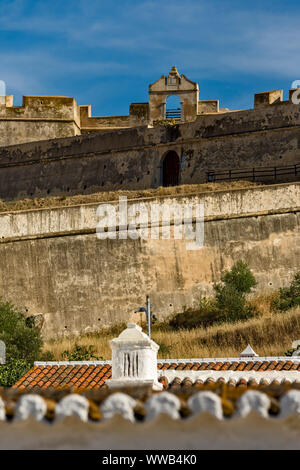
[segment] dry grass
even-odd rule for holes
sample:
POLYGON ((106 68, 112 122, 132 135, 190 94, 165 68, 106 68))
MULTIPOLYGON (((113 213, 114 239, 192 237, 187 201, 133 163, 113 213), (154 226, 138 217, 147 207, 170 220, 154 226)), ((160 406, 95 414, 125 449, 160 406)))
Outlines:
MULTIPOLYGON (((283 355, 291 346, 292 341, 300 338, 300 307, 285 313, 271 313, 264 310, 261 316, 249 320, 245 322, 229 323, 210 327, 206 329, 202 328, 187 330, 169 331, 165 328, 153 327, 152 339, 162 346, 158 357, 165 358, 189 358, 212 357, 236 357, 249 343, 260 356, 270 356, 283 355)), ((64 350, 70 350, 77 344, 87 346, 94 345, 96 354, 106 360, 111 359, 111 352, 108 341, 117 335, 124 327, 124 325, 111 331, 86 335, 76 338, 66 338, 45 344, 45 349, 49 350, 54 354, 55 360, 61 360, 61 355, 64 350)))
POLYGON ((109 191, 84 195, 48 197, 42 198, 28 198, 21 200, 5 202, 0 200, 0 212, 16 211, 23 210, 45 208, 50 208, 76 205, 81 204, 104 202, 118 200, 120 196, 127 196, 128 199, 142 198, 182 194, 190 194, 203 193, 221 190, 230 190, 257 186, 261 184, 248 181, 235 181, 233 182, 226 182, 199 184, 185 185, 170 187, 160 187, 155 189, 139 190, 132 191, 124 190, 109 191))
POLYGON ((264 356, 283 355, 285 351, 291 348, 292 341, 300 337, 300 310, 299 308, 286 313, 279 313, 266 315, 259 318, 255 318, 251 319, 246 322, 240 322, 233 324, 229 323, 211 327, 206 329, 196 329, 189 331, 183 330, 176 332, 157 332, 153 335, 153 339, 159 344, 163 342, 168 347, 169 345, 171 354, 164 354, 160 357, 191 357, 226 357, 237 356, 249 343, 259 355, 264 356))
POLYGON ((271 304, 278 296, 278 291, 274 290, 268 292, 262 291, 253 295, 251 294, 249 298, 249 302, 254 306, 260 317, 266 315, 270 315, 271 309, 271 304))

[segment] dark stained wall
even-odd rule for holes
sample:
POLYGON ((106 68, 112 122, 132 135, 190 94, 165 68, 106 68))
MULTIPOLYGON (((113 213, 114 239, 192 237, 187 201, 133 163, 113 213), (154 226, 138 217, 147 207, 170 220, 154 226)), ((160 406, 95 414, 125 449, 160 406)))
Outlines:
POLYGON ((171 150, 176 151, 181 159, 181 167, 179 181, 182 184, 200 183, 206 181, 206 171, 221 169, 290 165, 300 162, 299 140, 300 136, 300 119, 299 106, 284 102, 277 105, 271 105, 251 110, 234 112, 216 115, 199 116, 195 122, 172 126, 162 126, 151 128, 145 126, 122 130, 56 139, 0 148, 0 198, 6 200, 17 198, 53 195, 72 194, 121 189, 138 189, 156 187, 162 184, 162 161, 167 152, 171 150))

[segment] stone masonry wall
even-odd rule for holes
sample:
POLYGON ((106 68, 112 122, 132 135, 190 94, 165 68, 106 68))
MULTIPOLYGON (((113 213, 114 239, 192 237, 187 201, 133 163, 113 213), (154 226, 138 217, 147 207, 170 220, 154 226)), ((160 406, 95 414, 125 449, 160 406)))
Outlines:
POLYGON ((22 106, 12 106, 12 96, 8 95, 6 101, 6 105, 0 105, 0 146, 6 146, 16 144, 21 144, 26 142, 37 141, 56 138, 74 136, 80 134, 80 121, 76 102, 73 98, 53 96, 24 96, 22 106))
POLYGON ((200 294, 209 294, 212 290, 212 283, 219 280, 222 269, 229 269, 236 260, 242 259, 248 263, 259 283, 258 290, 269 290, 288 284, 300 266, 300 183, 273 185, 275 186, 196 195, 143 199, 147 207, 151 203, 203 203, 205 211, 205 238, 204 247, 195 251, 186 251, 186 240, 163 240, 99 240, 95 233, 97 204, 91 204, 53 209, 33 210, 0 214, 0 289, 2 297, 28 309, 27 315, 44 314, 43 335, 48 338, 71 333, 76 334, 96 330, 105 326, 135 318, 133 311, 144 303, 146 294, 150 295, 155 314, 160 318, 181 311, 184 305, 191 306, 196 303, 200 294))
MULTIPOLYGON (((142 189, 162 185, 162 161, 167 152, 171 150, 176 151, 181 159, 181 167, 179 179, 180 184, 199 183, 206 181, 206 171, 221 169, 281 166, 300 163, 300 119, 299 106, 292 104, 282 103, 277 105, 263 106, 253 110, 233 112, 224 114, 199 116, 195 122, 172 126, 149 128, 145 126, 111 132, 97 133, 25 144, 0 148, 0 198, 5 200, 36 196, 72 194, 121 189, 142 189)), ((299 175, 291 178, 299 179, 299 175)))

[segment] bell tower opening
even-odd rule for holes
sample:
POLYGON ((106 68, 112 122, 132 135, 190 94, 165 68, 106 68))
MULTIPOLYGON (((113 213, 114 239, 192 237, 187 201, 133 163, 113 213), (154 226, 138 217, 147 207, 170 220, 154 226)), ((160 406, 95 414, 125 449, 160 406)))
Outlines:
POLYGON ((165 156, 163 161, 162 170, 163 176, 162 180, 163 186, 177 186, 179 183, 180 161, 178 154, 174 151, 169 151, 165 156))

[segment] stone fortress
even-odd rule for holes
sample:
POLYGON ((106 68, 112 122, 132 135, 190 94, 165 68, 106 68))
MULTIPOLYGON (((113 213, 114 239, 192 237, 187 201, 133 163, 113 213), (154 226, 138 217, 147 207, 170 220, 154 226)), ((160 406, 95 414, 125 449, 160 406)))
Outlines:
POLYGON ((149 87, 149 103, 131 103, 129 116, 113 117, 91 117, 90 106, 78 106, 73 98, 44 96, 24 96, 22 107, 12 107, 12 96, 2 96, 0 107, 0 198, 7 200, 16 198, 79 194, 110 190, 154 188, 163 185, 203 183, 211 180, 249 178, 256 181, 285 182, 299 180, 300 166, 299 128, 300 124, 299 106, 292 103, 291 99, 282 102, 282 90, 259 93, 254 96, 254 109, 235 111, 219 108, 219 101, 199 101, 198 84, 180 75, 174 66, 167 78, 163 76, 149 87), (168 110, 168 98, 174 95, 180 99, 179 109, 168 110))
POLYGON ((230 110, 219 107, 219 101, 200 101, 198 84, 180 75, 174 66, 167 77, 163 76, 149 87, 149 103, 131 103, 129 116, 111 117, 91 117, 91 106, 78 106, 73 98, 45 96, 24 96, 22 107, 14 107, 11 95, 0 96, 0 199, 5 200, 51 196, 66 196, 124 189, 143 189, 242 178, 274 184, 243 189, 148 198, 142 200, 146 205, 152 202, 204 204, 205 216, 205 246, 199 251, 186 251, 185 240, 99 240, 96 236, 96 203, 49 209, 39 209, 0 213, 0 292, 5 298, 25 307, 29 315, 43 315, 45 337, 93 331, 116 322, 129 320, 138 306, 143 304, 146 294, 150 295, 156 314, 161 318, 196 304, 200 294, 210 294, 212 283, 220 278, 221 271, 229 268, 238 258, 246 261, 256 276, 261 290, 277 288, 288 283, 300 266, 300 182, 300 108, 290 100, 282 101, 282 90, 259 93, 254 96, 254 108, 247 110, 230 110), (169 109, 168 100, 174 94, 180 99, 177 108, 169 109))
POLYGON ((119 116, 91 117, 91 105, 77 105, 75 98, 55 96, 23 96, 23 107, 13 107, 13 95, 0 96, 0 145, 10 145, 28 142, 81 135, 93 132, 106 132, 110 130, 118 130, 141 126, 153 126, 170 117, 179 122, 190 122, 195 120, 198 115, 219 113, 230 111, 226 109, 219 110, 219 100, 209 101, 199 101, 199 89, 198 84, 188 79, 183 75, 179 75, 177 69, 173 66, 168 77, 162 76, 154 83, 149 86, 149 103, 130 103, 129 116, 119 116), (180 98, 180 109, 173 115, 167 109, 166 102, 168 97, 175 94, 180 98))

